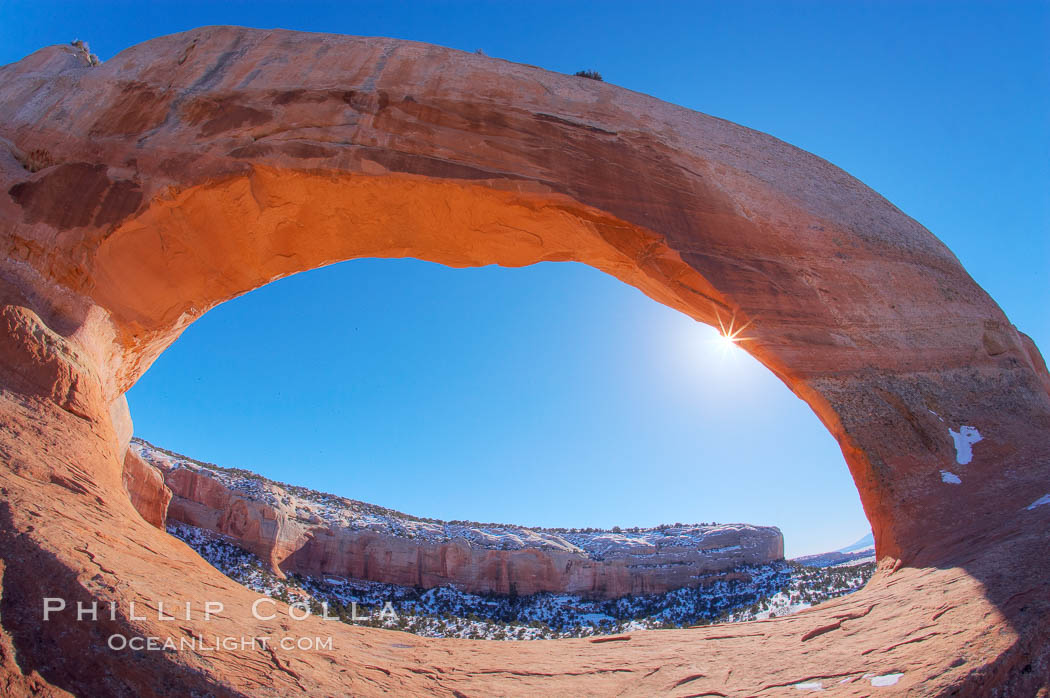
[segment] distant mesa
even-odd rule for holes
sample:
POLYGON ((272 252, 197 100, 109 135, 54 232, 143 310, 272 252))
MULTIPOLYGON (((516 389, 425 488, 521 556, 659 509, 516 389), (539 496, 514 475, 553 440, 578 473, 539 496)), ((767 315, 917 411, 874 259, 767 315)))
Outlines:
POLYGON ((135 480, 162 480, 166 491, 154 490, 158 503, 145 494, 131 499, 151 524, 167 499, 166 520, 216 532, 262 559, 277 575, 292 573, 333 578, 346 578, 425 588, 451 585, 465 592, 528 595, 541 592, 569 593, 598 598, 615 598, 631 594, 654 594, 733 578, 735 568, 783 560, 783 537, 779 528, 736 524, 689 525, 622 530, 539 529, 503 524, 449 522, 419 518, 371 504, 275 482, 246 470, 228 469, 194 460, 136 439, 130 444, 128 465, 136 474, 135 480), (142 463, 156 474, 150 479, 141 473, 142 463))

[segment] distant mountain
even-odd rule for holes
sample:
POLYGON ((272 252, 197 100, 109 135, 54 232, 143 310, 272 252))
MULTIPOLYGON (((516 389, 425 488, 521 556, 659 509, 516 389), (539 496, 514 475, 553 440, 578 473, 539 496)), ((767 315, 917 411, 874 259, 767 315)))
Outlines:
POLYGON ((809 567, 827 567, 850 566, 875 561, 875 554, 873 534, 869 533, 854 543, 841 549, 824 553, 794 558, 793 562, 809 567))
POLYGON ((874 548, 874 541, 873 534, 869 532, 869 533, 851 545, 837 550, 836 552, 845 553, 857 552, 863 550, 874 548))

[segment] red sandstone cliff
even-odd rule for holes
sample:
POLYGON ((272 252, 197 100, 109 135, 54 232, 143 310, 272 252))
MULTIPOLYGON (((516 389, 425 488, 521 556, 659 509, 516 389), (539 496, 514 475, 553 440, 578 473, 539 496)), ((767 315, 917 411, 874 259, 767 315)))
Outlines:
POLYGON ((332 500, 351 501, 320 494, 313 500, 298 496, 274 483, 252 478, 238 478, 136 441, 128 451, 139 454, 159 471, 173 494, 167 519, 210 530, 226 536, 270 565, 275 572, 293 572, 429 588, 450 584, 469 593, 529 594, 540 592, 572 593, 604 598, 654 593, 706 583, 725 577, 721 573, 746 564, 761 564, 783 558, 783 538, 779 529, 738 524, 670 528, 642 533, 562 533, 509 526, 452 525, 396 515, 361 514, 332 500))
POLYGON ((159 470, 143 460, 135 449, 128 449, 125 454, 122 480, 125 490, 135 508, 146 521, 159 528, 164 528, 172 495, 171 490, 166 486, 163 475, 159 470))

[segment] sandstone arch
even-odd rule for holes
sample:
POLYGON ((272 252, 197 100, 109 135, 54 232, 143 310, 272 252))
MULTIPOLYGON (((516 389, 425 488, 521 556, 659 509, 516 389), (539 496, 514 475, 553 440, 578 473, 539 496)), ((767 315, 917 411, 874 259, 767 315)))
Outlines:
POLYGON ((406 692, 773 693, 803 680, 848 681, 842 691, 871 691, 862 674, 904 673, 897 687, 931 692, 1033 689, 1048 682, 1048 506, 1031 506, 1050 489, 1050 380, 1038 351, 930 233, 855 179, 820 159, 759 133, 609 85, 422 44, 389 40, 214 27, 148 41, 93 69, 70 47, 49 47, 0 70, 0 241, 4 246, 0 380, 2 573, 0 677, 6 690, 148 695, 173 684, 228 695, 406 692), (432 641, 311 621, 296 626, 296 634, 335 635, 335 649, 307 655, 281 650, 128 654, 107 650, 104 639, 112 632, 170 635, 170 624, 131 619, 127 601, 220 598, 228 612, 209 622, 187 620, 178 631, 240 636, 289 632, 277 621, 254 621, 247 611, 254 597, 211 570, 186 549, 138 517, 120 486, 130 422, 122 394, 187 324, 216 304, 286 274, 359 256, 415 256, 451 265, 576 260, 594 265, 699 320, 748 322, 749 350, 807 402, 839 441, 875 531, 881 570, 865 591, 794 617, 737 628, 642 633, 623 643, 508 644, 432 641), (120 603, 115 618, 97 623, 42 622, 40 596, 120 603), (956 454, 963 425, 980 430, 968 464, 956 454))

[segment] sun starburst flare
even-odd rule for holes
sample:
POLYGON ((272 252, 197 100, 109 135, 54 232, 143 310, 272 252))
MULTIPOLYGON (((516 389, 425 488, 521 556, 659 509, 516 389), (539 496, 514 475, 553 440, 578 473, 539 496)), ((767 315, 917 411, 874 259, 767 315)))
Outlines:
POLYGON ((731 347, 737 346, 742 342, 749 341, 753 338, 741 336, 744 330, 752 324, 750 320, 736 328, 736 313, 730 318, 728 328, 720 316, 716 314, 719 323, 720 333, 718 340, 722 346, 723 357, 731 347))

